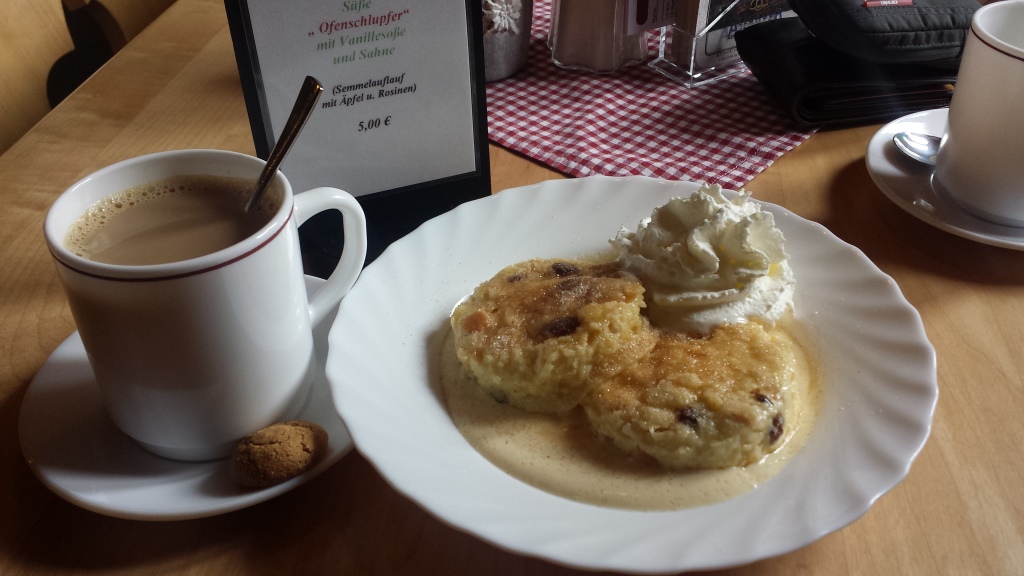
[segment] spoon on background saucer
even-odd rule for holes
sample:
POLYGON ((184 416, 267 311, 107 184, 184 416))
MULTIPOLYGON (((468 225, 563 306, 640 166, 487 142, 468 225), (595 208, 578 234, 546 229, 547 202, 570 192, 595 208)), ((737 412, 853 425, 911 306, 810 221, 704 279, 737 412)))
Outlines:
POLYGON ((932 135, 910 132, 899 132, 893 135, 893 141, 897 148, 907 156, 922 163, 934 166, 937 153, 939 148, 940 138, 932 135))
POLYGON ((256 182, 244 207, 245 212, 250 212, 260 201, 271 179, 277 171, 298 135, 305 125, 323 90, 321 83, 311 76, 306 76, 289 117, 284 126, 275 146, 268 157, 265 167, 256 182))

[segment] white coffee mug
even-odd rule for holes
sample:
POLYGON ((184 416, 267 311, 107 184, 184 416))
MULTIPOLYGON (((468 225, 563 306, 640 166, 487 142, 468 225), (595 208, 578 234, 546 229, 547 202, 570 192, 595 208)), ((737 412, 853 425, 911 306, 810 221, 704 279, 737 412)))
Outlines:
POLYGON ((992 222, 1013 226, 1024 226, 1024 0, 1007 0, 986 5, 975 12, 965 47, 949 112, 947 126, 936 160, 935 180, 939 187, 967 211, 992 222))
POLYGON ((109 416, 120 429, 152 453, 177 460, 206 460, 228 456, 240 438, 272 423, 297 415, 304 405, 316 369, 311 329, 337 304, 359 275, 366 253, 365 215, 353 197, 339 189, 319 188, 294 196, 287 178, 279 172, 270 184, 281 197, 280 207, 257 233, 230 247, 197 258, 164 264, 131 266, 100 263, 75 255, 63 245, 68 228, 88 207, 103 198, 141 184, 173 176, 196 174, 256 179, 264 165, 262 160, 233 152, 213 150, 183 150, 148 155, 120 162, 95 172, 71 186, 52 204, 45 221, 45 235, 109 416), (314 214, 331 208, 343 212, 345 248, 336 270, 307 301, 298 240, 298 226, 314 214))

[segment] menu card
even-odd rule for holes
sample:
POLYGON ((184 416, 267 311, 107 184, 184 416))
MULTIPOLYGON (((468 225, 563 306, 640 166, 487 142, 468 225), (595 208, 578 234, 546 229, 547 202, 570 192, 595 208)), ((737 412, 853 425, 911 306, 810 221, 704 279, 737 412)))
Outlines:
POLYGON ((676 20, 676 0, 628 0, 627 7, 626 30, 628 36, 674 24, 676 20))
POLYGON ((482 20, 479 0, 433 0, 429 3, 400 0, 224 0, 258 157, 266 158, 290 112, 304 77, 313 75, 324 87, 323 96, 281 167, 298 193, 319 186, 334 186, 355 195, 368 215, 371 259, 393 241, 426 220, 465 201, 490 194, 482 48, 482 20))

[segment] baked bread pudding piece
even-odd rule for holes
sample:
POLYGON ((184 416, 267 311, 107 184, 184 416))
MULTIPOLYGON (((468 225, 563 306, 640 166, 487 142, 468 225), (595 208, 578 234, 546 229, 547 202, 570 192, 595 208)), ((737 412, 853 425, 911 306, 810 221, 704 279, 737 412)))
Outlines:
POLYGON ((565 260, 536 259, 509 266, 480 286, 452 312, 451 324, 456 340, 456 355, 482 388, 497 400, 525 410, 537 412, 565 412, 578 405, 597 381, 614 375, 650 352, 655 346, 658 336, 642 313, 644 288, 638 280, 615 263, 596 264, 565 260))
POLYGON ((788 394, 795 375, 795 359, 788 343, 756 322, 719 326, 706 338, 697 338, 670 331, 664 331, 652 353, 619 373, 605 378, 582 403, 594 429, 627 452, 655 457, 663 466, 676 469, 723 468, 753 464, 780 446, 787 432, 787 415, 799 415, 796 394, 788 394))

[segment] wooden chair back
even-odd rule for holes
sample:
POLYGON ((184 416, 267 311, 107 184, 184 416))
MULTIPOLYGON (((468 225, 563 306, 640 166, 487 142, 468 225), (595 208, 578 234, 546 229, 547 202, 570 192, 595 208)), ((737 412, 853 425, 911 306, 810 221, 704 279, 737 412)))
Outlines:
POLYGON ((72 50, 73 44, 67 28, 59 0, 1 0, 0 5, 0 154, 8 148, 50 110, 47 95, 47 78, 50 69, 59 57, 72 50))

